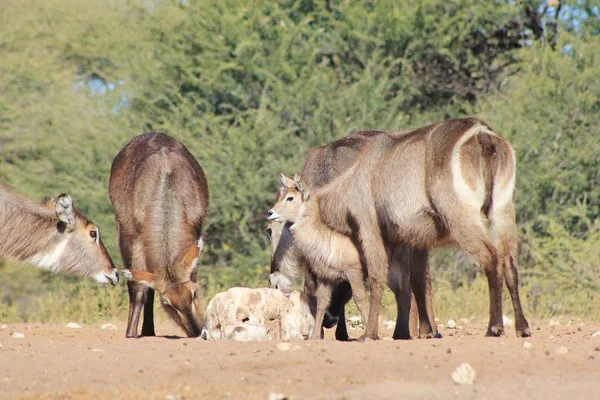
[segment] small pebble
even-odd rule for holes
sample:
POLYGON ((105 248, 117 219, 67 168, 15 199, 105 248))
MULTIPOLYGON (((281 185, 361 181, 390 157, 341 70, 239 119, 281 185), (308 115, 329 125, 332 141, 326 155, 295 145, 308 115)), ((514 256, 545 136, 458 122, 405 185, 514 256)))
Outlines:
POLYGON ((555 351, 556 354, 567 354, 569 351, 569 349, 563 346, 560 346, 556 348, 555 351))
POLYGON ((103 350, 99 348, 94 348, 90 350, 93 352, 99 353, 103 352, 103 350))
POLYGON ((533 347, 533 344, 531 342, 525 341, 523 343, 523 347, 529 349, 533 347))
POLYGON ((77 329, 82 327, 82 326, 76 323, 72 322, 69 323, 65 325, 67 326, 65 327, 70 328, 77 329))
POLYGON ((449 348, 447 348, 446 352, 447 354, 451 354, 452 352, 453 351, 449 348))
POLYGON ((5 329, 8 327, 6 326, 8 325, 4 324, 0 327, 1 329, 5 329))
POLYGON ((456 370, 452 372, 451 377, 453 381, 457 384, 462 385, 470 385, 474 383, 476 377, 476 373, 474 369, 467 363, 462 363, 456 370))
POLYGON ((285 342, 284 342, 277 344, 276 348, 277 347, 280 351, 293 351, 301 349, 302 348, 298 345, 293 345, 289 343, 285 342))
POLYGON ((23 333, 15 332, 11 334, 12 337, 16 339, 24 339, 25 337, 25 335, 23 333))
POLYGON ((455 329, 456 327, 456 322, 454 320, 450 319, 451 320, 448 320, 446 325, 447 327, 447 328, 451 329, 455 329))
POLYGON ((111 323, 106 323, 101 326, 102 331, 103 330, 116 330, 117 328, 117 326, 111 323))

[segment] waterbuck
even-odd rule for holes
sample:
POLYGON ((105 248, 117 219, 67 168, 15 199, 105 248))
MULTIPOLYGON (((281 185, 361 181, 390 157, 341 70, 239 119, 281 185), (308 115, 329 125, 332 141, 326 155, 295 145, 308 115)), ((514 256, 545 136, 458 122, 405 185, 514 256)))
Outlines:
POLYGON ((116 285, 119 279, 116 269, 100 237, 99 228, 76 209, 70 196, 66 194, 59 195, 56 201, 46 197, 40 205, 34 203, 0 185, 0 257, 5 257, 44 268, 56 273, 78 276, 90 276, 100 283, 116 285))
MULTIPOLYGON (((389 256, 395 246, 427 249, 454 244, 471 254, 483 268, 488 280, 490 301, 490 318, 486 336, 501 336, 504 332, 502 317, 502 283, 503 276, 510 292, 515 315, 517 337, 531 336, 530 329, 522 310, 518 290, 519 278, 516 260, 517 233, 513 198, 515 184, 516 160, 513 148, 485 123, 473 118, 444 121, 400 134, 382 134, 375 137, 361 150, 359 160, 330 183, 314 191, 298 177, 294 186, 288 189, 290 194, 299 194, 303 204, 298 216, 289 218, 295 245, 305 254, 332 262, 338 255, 339 234, 350 237, 357 246, 366 265, 371 291, 369 315, 363 339, 377 339, 379 311, 384 286, 388 278, 389 256)), ((281 202, 290 197, 285 193, 281 202)))
POLYGON ((196 284, 197 266, 202 247, 201 230, 209 205, 209 192, 205 175, 199 164, 183 144, 163 133, 147 133, 136 137, 121 150, 112 164, 109 188, 109 193, 115 212, 119 236, 119 245, 123 261, 128 271, 125 275, 128 279, 129 313, 126 337, 136 337, 141 309, 145 309, 141 336, 154 336, 153 309, 154 289, 160 293, 163 308, 174 321, 191 337, 199 336, 204 325, 204 318, 196 284))
MULTIPOLYGON (((410 308, 412 335, 423 337, 439 337, 434 319, 431 298, 431 279, 429 271, 427 250, 396 247, 391 255, 390 268, 394 274, 390 275, 390 287, 396 296, 397 310, 396 328, 394 332, 394 338, 409 339, 408 309, 410 308), (406 270, 402 270, 402 265, 408 266, 410 273, 410 285, 406 270), (420 322, 417 333, 417 307, 420 322), (414 291, 411 296, 411 285, 414 291), (410 306, 411 298, 414 305, 410 306)), ((272 283, 291 287, 293 277, 299 275, 297 266, 306 265, 306 257, 293 246, 293 241, 288 224, 273 223, 284 219, 279 213, 297 213, 301 204, 292 194, 286 195, 285 202, 281 201, 290 188, 294 186, 294 181, 281 175, 282 184, 278 206, 266 212, 269 223, 272 254, 271 271, 272 283)), ((359 131, 324 146, 316 147, 309 152, 301 175, 311 187, 318 188, 328 183, 352 166, 359 158, 361 149, 373 138, 386 133, 381 131, 359 131)), ((336 306, 326 312, 330 320, 338 315, 343 322, 336 331, 336 338, 343 338, 345 331, 344 306, 350 297, 349 284, 340 281, 333 292, 333 302, 336 306)), ((315 274, 310 267, 305 269, 305 291, 309 294, 314 294, 316 290, 315 274)), ((355 249, 350 249, 355 264, 360 264, 360 257, 355 249)))

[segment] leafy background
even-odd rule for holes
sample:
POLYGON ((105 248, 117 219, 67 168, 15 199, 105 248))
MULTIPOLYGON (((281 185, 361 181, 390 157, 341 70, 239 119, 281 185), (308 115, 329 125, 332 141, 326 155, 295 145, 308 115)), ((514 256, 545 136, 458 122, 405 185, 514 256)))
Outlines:
MULTIPOLYGON (((399 130, 466 115, 480 116, 513 144, 518 154, 517 208, 521 242, 519 257, 526 314, 533 318, 600 319, 600 137, 600 12, 598 3, 590 0, 510 1, 439 0, 395 1, 117 0, 98 2, 78 0, 0 2, 0 182, 34 200, 66 191, 72 195, 78 207, 101 227, 103 238, 116 263, 120 264, 114 220, 107 189, 110 166, 115 155, 135 135, 152 130, 165 131, 182 141, 198 159, 208 178, 211 191, 211 215, 204 234, 207 250, 201 261, 200 277, 206 298, 231 286, 266 286, 268 279, 269 256, 263 214, 276 199, 278 172, 293 173, 301 169, 307 150, 360 129, 399 130)), ((93 321, 124 318, 127 308, 126 287, 108 288, 4 261, 0 266, 0 321, 93 321)), ((461 250, 434 251, 432 259, 436 314, 441 317, 487 317, 487 286, 480 270, 461 250)), ((389 315, 395 314, 390 292, 384 300, 389 315)))

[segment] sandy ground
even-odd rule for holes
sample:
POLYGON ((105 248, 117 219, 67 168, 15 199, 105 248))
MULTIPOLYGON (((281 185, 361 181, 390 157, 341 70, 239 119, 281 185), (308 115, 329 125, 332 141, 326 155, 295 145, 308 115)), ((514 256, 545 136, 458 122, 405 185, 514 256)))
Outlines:
MULTIPOLYGON (((341 343, 333 341, 331 330, 324 341, 294 341, 280 348, 282 342, 206 342, 200 339, 188 339, 169 335, 181 335, 177 328, 168 323, 157 326, 158 338, 124 339, 125 322, 115 322, 117 330, 104 330, 97 324, 74 329, 62 325, 30 324, 7 325, 0 330, 0 398, 85 399, 105 398, 116 399, 194 399, 198 398, 225 399, 455 399, 549 399, 600 398, 600 337, 591 337, 592 333, 600 330, 600 324, 576 324, 569 326, 532 325, 534 337, 526 340, 533 346, 524 348, 525 339, 516 339, 513 328, 508 328, 508 335, 501 338, 485 338, 483 325, 470 325, 457 329, 442 329, 443 339, 400 341, 389 340, 390 331, 382 327, 382 341, 341 343), (469 363, 477 373, 473 385, 456 385, 450 375, 463 362, 469 363), (13 338, 15 332, 24 334, 24 339, 13 338)), ((358 337, 362 331, 353 329, 351 336, 358 337)))

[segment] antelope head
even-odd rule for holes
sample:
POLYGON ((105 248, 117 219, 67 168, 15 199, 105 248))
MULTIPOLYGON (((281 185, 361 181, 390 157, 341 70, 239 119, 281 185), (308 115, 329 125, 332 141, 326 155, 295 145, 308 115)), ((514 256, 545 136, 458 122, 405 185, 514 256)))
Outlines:
POLYGON ((84 215, 74 208, 73 202, 70 196, 62 193, 56 200, 46 197, 42 202, 42 206, 54 212, 57 218, 54 235, 58 238, 56 244, 47 251, 43 251, 32 256, 26 261, 32 264, 58 272, 81 276, 91 276, 97 281, 104 284, 116 285, 119 280, 117 271, 110 256, 102 242, 98 226, 87 219, 84 215))
POLYGON ((203 249, 203 241, 201 237, 197 245, 193 245, 188 251, 180 265, 173 271, 168 271, 168 277, 158 273, 152 273, 144 271, 126 270, 122 271, 126 279, 153 289, 159 292, 163 308, 169 315, 186 333, 188 337, 199 337, 204 326, 204 319, 196 281, 198 261, 203 249))
POLYGON ((266 219, 270 221, 289 222, 295 222, 301 210, 303 203, 309 200, 310 196, 310 191, 302 182, 298 174, 295 175, 294 179, 288 177, 282 174, 280 174, 281 185, 280 194, 277 202, 271 209, 266 212, 266 219))

